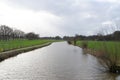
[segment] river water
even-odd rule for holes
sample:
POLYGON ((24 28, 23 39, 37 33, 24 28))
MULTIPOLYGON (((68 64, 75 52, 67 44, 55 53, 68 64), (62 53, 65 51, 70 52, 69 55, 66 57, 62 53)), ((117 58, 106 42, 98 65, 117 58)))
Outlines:
POLYGON ((109 74, 111 73, 104 72, 104 68, 98 62, 96 58, 88 54, 83 53, 82 49, 78 47, 71 45, 67 44, 67 42, 55 42, 49 46, 21 54, 15 57, 10 58, 1 62, 0 65, 0 80, 120 80, 120 76, 113 74, 109 74))

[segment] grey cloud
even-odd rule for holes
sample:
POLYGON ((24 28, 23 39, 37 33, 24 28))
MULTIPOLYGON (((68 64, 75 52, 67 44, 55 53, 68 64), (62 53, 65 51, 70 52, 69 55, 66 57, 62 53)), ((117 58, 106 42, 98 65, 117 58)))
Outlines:
POLYGON ((9 2, 10 5, 14 5, 19 7, 20 6, 28 9, 32 9, 37 11, 42 10, 44 10, 51 11, 51 12, 59 14, 59 13, 64 14, 65 14, 69 13, 70 15, 70 13, 75 11, 75 8, 71 7, 72 2, 69 0, 57 0, 59 1, 51 0, 11 0, 13 1, 9 2))
POLYGON ((20 6, 24 8, 31 9, 35 11, 39 11, 43 10, 48 11, 56 15, 64 17, 64 23, 60 23, 63 25, 56 25, 62 30, 60 31, 64 31, 64 32, 72 35, 77 33, 80 34, 86 34, 86 35, 90 33, 94 32, 94 30, 100 27, 102 22, 109 20, 113 20, 117 18, 119 18, 120 14, 120 4, 116 4, 118 5, 116 6, 115 7, 116 3, 104 2, 100 2, 97 0, 13 0, 10 2, 8 1, 10 5, 20 6), (91 15, 91 17, 85 18, 82 15, 82 13, 87 13, 91 15), (95 16, 97 17, 92 17, 95 16))

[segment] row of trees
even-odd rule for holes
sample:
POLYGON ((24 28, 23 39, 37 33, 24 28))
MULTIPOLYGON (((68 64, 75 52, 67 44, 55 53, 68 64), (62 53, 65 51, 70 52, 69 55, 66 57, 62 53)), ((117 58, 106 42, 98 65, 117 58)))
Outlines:
POLYGON ((39 39, 53 39, 57 40, 61 40, 63 39, 59 36, 54 36, 56 37, 42 37, 39 39))
POLYGON ((103 41, 120 41, 120 31, 114 31, 114 32, 110 34, 106 34, 106 35, 98 33, 97 35, 86 36, 82 35, 68 36, 64 36, 63 39, 68 41, 75 40, 90 40, 103 41))
POLYGON ((37 39, 51 39, 60 40, 63 39, 59 36, 51 37, 42 37, 40 38, 38 34, 36 34, 33 32, 26 33, 20 30, 11 28, 11 27, 5 25, 1 25, 0 28, 0 40, 5 40, 18 39, 30 39, 28 40, 37 39))
POLYGON ((110 34, 104 35, 100 34, 89 36, 80 35, 76 35, 75 38, 78 40, 91 40, 104 41, 120 41, 120 31, 116 31, 110 34))
POLYGON ((0 40, 4 40, 17 39, 38 39, 39 37, 39 35, 34 33, 35 32, 26 33, 20 30, 11 28, 10 27, 5 25, 1 25, 0 28, 0 40))

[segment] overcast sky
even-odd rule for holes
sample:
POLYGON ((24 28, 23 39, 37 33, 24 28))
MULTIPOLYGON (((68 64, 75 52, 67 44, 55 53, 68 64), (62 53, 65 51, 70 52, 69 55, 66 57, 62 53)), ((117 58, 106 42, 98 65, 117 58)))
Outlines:
POLYGON ((32 31, 37 33, 41 35, 39 36, 54 36, 58 35, 62 36, 67 35, 73 35, 77 34, 84 35, 88 35, 95 34, 97 30, 104 27, 108 28, 109 26, 114 25, 120 23, 120 0, 0 0, 0 25, 4 24, 5 25, 22 30, 25 32, 32 32, 32 31))

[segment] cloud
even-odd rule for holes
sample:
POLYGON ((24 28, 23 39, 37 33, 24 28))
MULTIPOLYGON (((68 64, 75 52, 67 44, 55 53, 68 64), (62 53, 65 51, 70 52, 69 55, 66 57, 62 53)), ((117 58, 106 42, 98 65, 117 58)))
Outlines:
POLYGON ((115 24, 111 21, 106 21, 101 24, 103 25, 110 25, 115 24))
POLYGON ((53 35, 51 36, 55 35, 53 36, 57 35, 61 35, 60 31, 59 30, 59 26, 57 29, 55 26, 62 22, 62 17, 60 17, 51 13, 46 11, 42 11, 36 12, 31 10, 21 9, 17 9, 10 7, 9 6, 4 4, 5 3, 0 3, 0 11, 3 11, 0 14, 1 15, 0 18, 0 24, 2 24, 9 25, 9 26, 17 28, 22 30, 26 32, 28 32, 33 31, 38 33, 42 36, 48 36, 53 35))
POLYGON ((30 31, 34 31, 38 33, 42 36, 49 36, 62 35, 60 36, 69 35, 81 34, 88 35, 93 34, 95 31, 96 30, 102 27, 103 25, 100 24, 110 24, 110 21, 117 22, 117 24, 120 20, 120 11, 119 9, 120 5, 120 1, 116 0, 58 0, 60 1, 52 0, 11 0, 13 1, 5 0, 1 0, 0 7, 0 23, 2 24, 6 24, 12 26, 16 26, 21 29, 27 32, 30 31))
POLYGON ((112 3, 116 3, 120 2, 119 0, 96 0, 99 2, 103 2, 112 3))

